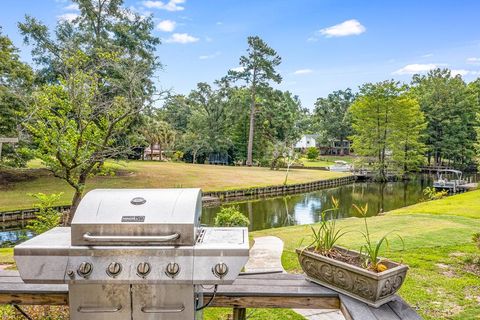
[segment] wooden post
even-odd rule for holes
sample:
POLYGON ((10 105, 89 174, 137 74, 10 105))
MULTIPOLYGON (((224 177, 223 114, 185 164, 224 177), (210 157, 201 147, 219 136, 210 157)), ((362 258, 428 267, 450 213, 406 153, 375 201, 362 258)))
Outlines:
POLYGON ((233 310, 233 320, 246 320, 246 308, 240 308, 234 307, 233 310))

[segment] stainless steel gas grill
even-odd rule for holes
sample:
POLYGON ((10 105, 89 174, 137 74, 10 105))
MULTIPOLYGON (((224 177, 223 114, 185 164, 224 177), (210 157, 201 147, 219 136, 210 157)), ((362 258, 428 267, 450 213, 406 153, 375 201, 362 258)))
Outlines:
POLYGON ((248 259, 248 232, 246 228, 212 228, 200 226, 201 206, 201 191, 197 189, 130 189, 108 190, 92 190, 81 201, 70 228, 58 227, 16 246, 14 250, 15 258, 22 279, 27 283, 69 283, 70 319, 130 319, 202 319, 202 285, 232 284, 248 259))

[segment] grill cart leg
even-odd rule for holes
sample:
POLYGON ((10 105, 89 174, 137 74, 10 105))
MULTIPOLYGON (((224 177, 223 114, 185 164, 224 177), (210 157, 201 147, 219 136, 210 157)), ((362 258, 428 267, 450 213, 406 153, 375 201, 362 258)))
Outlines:
POLYGON ((26 312, 21 309, 18 305, 14 304, 13 307, 27 319, 29 320, 33 320, 32 319, 26 312))
POLYGON ((233 311, 233 320, 246 320, 246 309, 244 308, 234 308, 233 311))

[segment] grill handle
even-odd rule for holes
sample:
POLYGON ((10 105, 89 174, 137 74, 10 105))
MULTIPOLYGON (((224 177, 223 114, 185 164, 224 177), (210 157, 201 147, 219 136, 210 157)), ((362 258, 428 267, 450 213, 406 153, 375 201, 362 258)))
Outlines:
POLYGON ((88 232, 83 235, 83 239, 90 242, 135 242, 144 243, 165 242, 173 240, 180 238, 180 234, 176 233, 170 235, 164 236, 100 236, 92 235, 88 232))
POLYGON ((186 309, 185 308, 182 304, 181 306, 168 308, 156 307, 142 307, 141 310, 144 313, 179 313, 184 311, 186 309))
POLYGON ((119 306, 109 307, 85 307, 79 306, 77 310, 81 313, 114 313, 119 311, 123 308, 122 307, 120 304, 119 306))

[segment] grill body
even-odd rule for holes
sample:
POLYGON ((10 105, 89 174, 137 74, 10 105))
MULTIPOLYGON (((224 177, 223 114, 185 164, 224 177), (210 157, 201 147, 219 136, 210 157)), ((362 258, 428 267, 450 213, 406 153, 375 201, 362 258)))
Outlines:
POLYGON ((79 205, 71 227, 58 227, 31 239, 15 247, 14 255, 22 279, 27 283, 67 283, 69 288, 70 318, 79 320, 88 319, 163 319, 202 319, 201 311, 196 311, 203 302, 201 288, 206 285, 231 284, 248 260, 248 232, 246 228, 210 228, 200 226, 201 208, 201 191, 197 189, 140 189, 112 190, 93 190, 87 194, 79 205))

